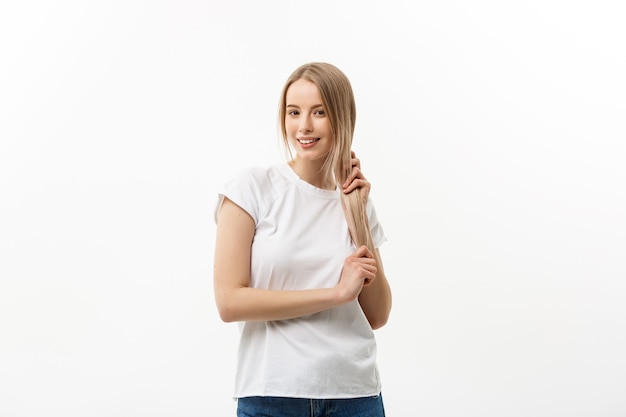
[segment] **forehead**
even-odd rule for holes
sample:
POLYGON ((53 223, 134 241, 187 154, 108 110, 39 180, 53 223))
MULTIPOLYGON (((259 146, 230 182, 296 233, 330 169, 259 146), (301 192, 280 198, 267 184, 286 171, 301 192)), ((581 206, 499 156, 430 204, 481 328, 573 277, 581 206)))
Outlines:
POLYGON ((299 79, 291 84, 287 90, 286 95, 286 105, 311 104, 321 105, 322 101, 317 86, 312 82, 305 79, 299 79))

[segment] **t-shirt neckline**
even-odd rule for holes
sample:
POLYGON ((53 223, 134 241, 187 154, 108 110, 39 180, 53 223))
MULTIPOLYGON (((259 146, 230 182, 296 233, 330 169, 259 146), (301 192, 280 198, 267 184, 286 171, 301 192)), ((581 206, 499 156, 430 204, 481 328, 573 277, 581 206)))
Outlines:
POLYGON ((337 198, 338 194, 338 186, 333 190, 328 190, 319 188, 307 182, 298 176, 297 174, 287 162, 278 165, 279 171, 287 178, 294 183, 300 188, 308 192, 322 197, 329 198, 337 198))

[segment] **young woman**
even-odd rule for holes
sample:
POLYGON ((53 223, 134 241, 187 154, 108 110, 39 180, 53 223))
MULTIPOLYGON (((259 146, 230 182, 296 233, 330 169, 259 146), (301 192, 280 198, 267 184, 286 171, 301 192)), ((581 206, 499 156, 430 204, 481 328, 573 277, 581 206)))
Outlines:
POLYGON ((268 167, 247 169, 220 189, 216 213, 217 229, 214 265, 214 286, 217 309, 225 322, 239 322, 241 333, 235 387, 239 417, 268 416, 384 417, 380 380, 376 362, 376 344, 373 330, 386 324, 391 308, 391 291, 384 272, 378 248, 386 239, 369 197, 370 184, 361 172, 359 160, 351 150, 356 114, 354 97, 349 80, 339 69, 329 63, 308 63, 295 70, 285 84, 280 98, 279 120, 284 142, 291 158, 288 162, 268 167))

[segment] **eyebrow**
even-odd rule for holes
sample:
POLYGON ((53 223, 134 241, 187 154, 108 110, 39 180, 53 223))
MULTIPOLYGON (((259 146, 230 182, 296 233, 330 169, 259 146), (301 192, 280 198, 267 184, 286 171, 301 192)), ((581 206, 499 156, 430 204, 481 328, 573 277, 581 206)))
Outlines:
MULTIPOLYGON (((318 104, 314 105, 310 108, 317 108, 322 107, 322 108, 324 107, 323 104, 318 104)), ((299 106, 292 104, 287 104, 286 107, 290 107, 299 108, 299 106)))

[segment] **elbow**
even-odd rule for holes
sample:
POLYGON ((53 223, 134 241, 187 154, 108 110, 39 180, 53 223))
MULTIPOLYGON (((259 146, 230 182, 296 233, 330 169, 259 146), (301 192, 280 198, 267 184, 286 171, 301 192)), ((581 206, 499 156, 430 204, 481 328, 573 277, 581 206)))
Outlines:
POLYGON ((375 330, 379 329, 386 325, 388 321, 388 315, 383 316, 368 318, 368 321, 372 329, 375 330))
POLYGON ((216 305, 217 303, 217 307, 218 313, 220 318, 223 322, 228 323, 239 321, 237 314, 236 309, 233 308, 232 304, 224 301, 217 300, 216 305))
POLYGON ((391 301, 383 308, 379 309, 375 311, 370 312, 370 314, 366 314, 367 319, 372 329, 376 330, 381 328, 387 324, 390 315, 391 309, 391 301))
POLYGON ((226 289, 216 291, 215 298, 217 308, 220 319, 224 322, 227 323, 243 321, 247 319, 248 310, 246 307, 246 301, 241 297, 240 292, 244 287, 240 288, 226 289))
POLYGON ((228 323, 235 322, 236 320, 233 315, 233 314, 226 310, 222 309, 218 309, 218 311, 220 318, 224 323, 228 323))

